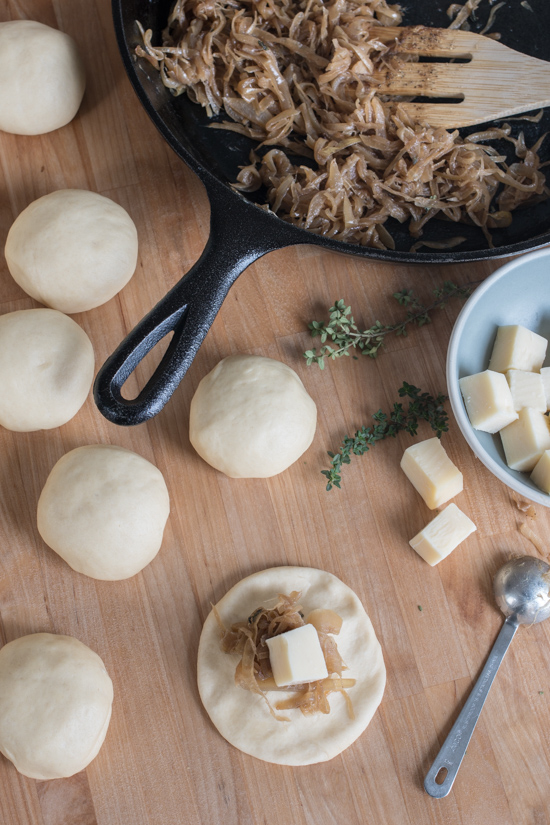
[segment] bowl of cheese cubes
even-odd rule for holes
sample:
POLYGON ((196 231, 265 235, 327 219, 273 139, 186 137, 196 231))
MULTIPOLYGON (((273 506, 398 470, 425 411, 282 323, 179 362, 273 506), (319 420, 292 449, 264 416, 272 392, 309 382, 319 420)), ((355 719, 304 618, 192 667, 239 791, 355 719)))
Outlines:
POLYGON ((550 247, 516 259, 497 270, 479 286, 465 304, 453 328, 447 355, 447 386, 452 409, 464 437, 476 455, 495 476, 527 499, 550 507, 550 293, 550 247))

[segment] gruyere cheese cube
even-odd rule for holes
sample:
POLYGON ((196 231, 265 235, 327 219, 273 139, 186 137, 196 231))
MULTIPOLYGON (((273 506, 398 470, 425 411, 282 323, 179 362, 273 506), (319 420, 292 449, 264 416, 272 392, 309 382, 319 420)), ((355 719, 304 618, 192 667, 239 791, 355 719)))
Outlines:
POLYGON ((546 398, 547 410, 550 409, 550 367, 543 367, 540 371, 546 398))
POLYGON ((462 491, 463 487, 463 478, 462 474, 449 458, 439 439, 435 437, 410 446, 404 453, 400 465, 409 480, 422 497, 430 509, 435 509, 462 491))
POLYGON ((540 373, 533 372, 529 372, 522 370, 509 370, 506 374, 506 379, 510 388, 514 409, 518 411, 525 407, 528 407, 542 412, 546 412, 547 408, 546 396, 542 378, 540 373))
POLYGON ((544 361, 548 342, 545 338, 520 325, 500 326, 497 332, 488 369, 503 373, 511 369, 518 369, 528 371, 539 371, 544 361))
POLYGON ((429 565, 434 566, 447 556, 468 536, 477 529, 475 525, 455 504, 452 503, 441 512, 421 531, 408 543, 429 565))
POLYGON ((520 410, 518 419, 500 431, 507 464, 511 469, 528 472, 532 471, 544 451, 550 448, 550 423, 548 418, 544 413, 528 408, 520 410))
POLYGON ((532 472, 530 478, 540 489, 547 493, 550 493, 550 450, 546 450, 539 459, 532 472))
POLYGON ((547 493, 550 493, 550 450, 546 450, 542 455, 536 464, 530 476, 531 480, 542 490, 547 493))
POLYGON ((486 370, 482 372, 461 378, 459 384, 469 418, 473 428, 490 433, 495 433, 518 418, 513 402, 512 395, 505 375, 491 370, 486 370))
POLYGON ((266 640, 268 646, 270 662, 275 683, 279 687, 310 682, 326 678, 329 675, 317 632, 313 625, 308 624, 283 633, 266 640))

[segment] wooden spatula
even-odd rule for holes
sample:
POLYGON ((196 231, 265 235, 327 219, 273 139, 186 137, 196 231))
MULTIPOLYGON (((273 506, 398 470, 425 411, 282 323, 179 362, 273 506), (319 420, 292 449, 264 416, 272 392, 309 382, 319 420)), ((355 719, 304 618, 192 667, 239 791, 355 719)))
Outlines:
POLYGON ((376 79, 380 84, 379 90, 381 94, 455 99, 460 102, 423 103, 409 102, 401 104, 414 119, 449 128, 457 128, 499 119, 550 105, 550 63, 520 53, 486 37, 463 31, 416 26, 407 28, 377 27, 372 30, 372 35, 386 44, 395 42, 395 54, 451 58, 470 58, 469 63, 401 62, 398 69, 389 68, 376 74, 376 79))

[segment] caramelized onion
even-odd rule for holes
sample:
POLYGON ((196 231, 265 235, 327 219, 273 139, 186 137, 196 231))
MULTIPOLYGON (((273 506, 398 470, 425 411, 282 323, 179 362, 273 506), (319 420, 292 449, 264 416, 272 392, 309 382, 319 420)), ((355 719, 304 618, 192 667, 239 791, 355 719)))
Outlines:
POLYGON ((353 719, 353 708, 345 690, 355 684, 354 679, 342 679, 342 672, 345 668, 332 635, 339 633, 343 620, 331 609, 316 609, 309 614, 308 620, 317 630, 329 677, 303 685, 293 685, 278 688, 274 681, 269 658, 269 650, 265 640, 306 624, 299 602, 300 593, 294 590, 289 596, 280 594, 273 608, 258 607, 246 621, 235 623, 226 629, 215 607, 213 612, 222 633, 221 648, 226 653, 237 654, 241 657, 235 672, 235 682, 236 686, 260 695, 264 698, 273 716, 280 721, 289 721, 286 717, 278 717, 268 698, 266 692, 281 690, 293 693, 291 697, 276 705, 276 710, 294 709, 299 708, 305 715, 318 712, 329 713, 328 695, 333 692, 341 692, 345 697, 349 716, 353 719))
MULTIPOLYGON (((236 178, 235 188, 249 192, 264 187, 269 208, 282 218, 311 232, 379 249, 394 248, 394 242, 384 225, 389 218, 408 223, 412 238, 420 238, 427 223, 435 217, 478 225, 491 245, 489 228, 506 225, 507 215, 520 206, 548 197, 537 146, 528 148, 523 137, 511 138, 509 126, 489 129, 463 140, 458 133, 409 120, 396 99, 390 101, 377 94, 376 70, 396 70, 401 62, 415 58, 397 54, 399 42, 385 44, 371 35, 372 26, 400 25, 400 8, 383 0, 176 0, 160 46, 152 45, 152 32, 141 29, 143 44, 135 50, 159 70, 163 82, 175 95, 185 92, 212 116, 223 112, 232 119, 211 126, 236 131, 271 149, 261 158, 254 154, 236 178), (513 143, 518 161, 507 166, 506 159, 483 141, 503 138, 513 143), (286 153, 308 157, 308 165, 291 162, 286 153)), ((451 28, 464 28, 482 0, 450 6, 451 28)))
POLYGON ((305 623, 312 624, 319 633, 338 635, 341 629, 343 621, 339 615, 330 609, 314 609, 308 615, 305 623))

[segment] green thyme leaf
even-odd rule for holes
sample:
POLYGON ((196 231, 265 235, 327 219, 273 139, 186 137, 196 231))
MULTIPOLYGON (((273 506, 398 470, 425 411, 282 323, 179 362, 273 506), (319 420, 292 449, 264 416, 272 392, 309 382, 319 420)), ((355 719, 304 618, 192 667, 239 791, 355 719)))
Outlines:
POLYGON ((354 320, 350 307, 341 298, 330 307, 328 323, 321 321, 312 321, 308 326, 312 338, 320 337, 322 345, 318 351, 314 348, 303 353, 308 365, 317 364, 322 370, 325 365, 325 357, 329 357, 333 360, 350 354, 350 350, 354 349, 372 358, 376 358, 388 335, 407 336, 407 327, 411 325, 421 327, 431 322, 430 314, 434 309, 444 307, 449 299, 455 298, 466 299, 481 281, 476 281, 459 286, 450 281, 446 281, 433 291, 436 300, 427 307, 422 304, 412 290, 404 290, 392 293, 398 304, 407 310, 406 316, 401 322, 394 324, 383 324, 378 320, 368 329, 360 330, 354 320))
POLYGON ((343 465, 351 463, 351 455, 359 456, 364 455, 375 443, 389 437, 394 437, 403 430, 415 436, 420 421, 427 421, 438 438, 448 430, 448 416, 444 407, 447 396, 439 394, 435 397, 404 381, 398 392, 400 397, 409 399, 407 410, 400 402, 395 402, 390 413, 384 413, 380 408, 372 417, 374 424, 370 426, 364 426, 357 430, 352 438, 346 434, 341 444, 339 452, 328 452, 331 462, 331 468, 321 471, 327 480, 326 490, 330 491, 333 487, 341 488, 341 473, 343 465))

